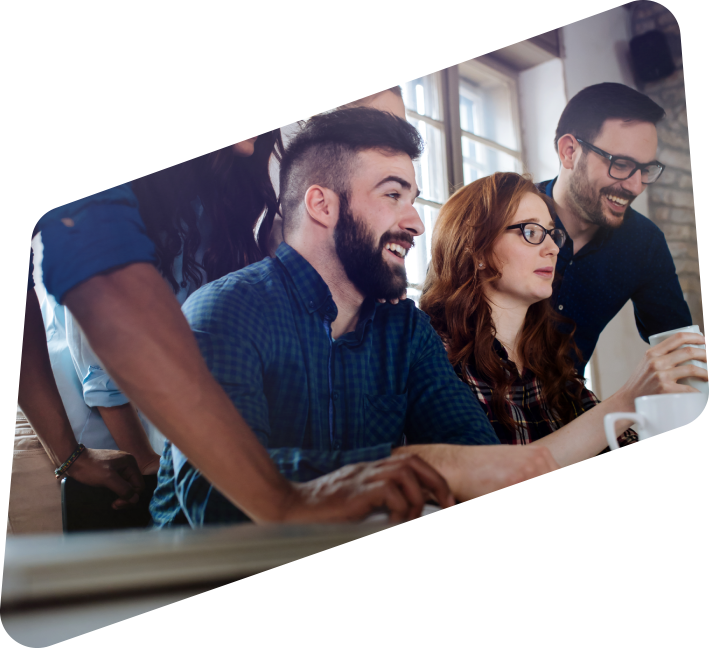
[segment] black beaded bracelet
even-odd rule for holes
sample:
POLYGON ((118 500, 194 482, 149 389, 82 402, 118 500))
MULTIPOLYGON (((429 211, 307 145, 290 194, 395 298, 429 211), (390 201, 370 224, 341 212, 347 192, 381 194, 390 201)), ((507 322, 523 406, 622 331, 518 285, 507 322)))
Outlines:
POLYGON ((71 466, 86 448, 83 444, 80 443, 70 457, 54 471, 57 479, 61 479, 62 476, 71 466))

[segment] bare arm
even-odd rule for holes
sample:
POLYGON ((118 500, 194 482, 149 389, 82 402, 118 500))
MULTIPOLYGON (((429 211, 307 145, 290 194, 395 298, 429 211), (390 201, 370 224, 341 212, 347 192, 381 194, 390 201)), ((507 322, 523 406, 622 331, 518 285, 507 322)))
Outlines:
POLYGON ((443 444, 409 445, 393 450, 392 456, 417 455, 441 473, 448 483, 455 497, 460 501, 465 501, 550 472, 559 467, 547 448, 527 446, 495 445, 479 446, 466 446, 443 444))
POLYGON ((41 313, 35 290, 28 290, 27 295, 18 403, 46 450, 53 464, 58 467, 75 451, 77 443, 58 391, 50 363, 41 313))
POLYGON ((159 468, 160 456, 154 452, 149 442, 145 431, 136 411, 130 403, 111 407, 96 407, 118 447, 122 450, 132 455, 137 461, 141 474, 146 475, 157 474, 159 468))
POLYGON ((532 445, 548 448, 561 466, 566 466, 598 455, 608 444, 605 434, 603 421, 606 414, 614 412, 634 412, 634 406, 633 399, 624 398, 621 393, 617 392, 558 430, 536 441, 532 445))
POLYGON ((682 344, 704 344, 704 337, 695 333, 678 333, 646 351, 645 357, 631 377, 621 389, 610 397, 553 433, 537 441, 531 445, 546 446, 562 467, 598 455, 607 445, 603 422, 605 414, 616 412, 634 412, 634 399, 644 395, 664 393, 691 392, 696 391, 691 387, 676 382, 681 378, 692 377, 707 380, 707 371, 694 365, 681 365, 687 360, 706 362, 706 350, 689 347, 679 348, 682 344))
POLYGON ((66 296, 64 301, 83 329, 92 347, 123 392, 190 460, 216 487, 254 520, 278 520, 281 508, 290 495, 289 483, 278 472, 265 451, 206 367, 190 329, 173 294, 155 268, 148 264, 131 264, 108 274, 95 276, 73 289, 66 296))
MULTIPOLYGON (((58 468, 76 449, 77 443, 55 382, 50 362, 39 303, 34 290, 28 290, 27 295, 18 404, 29 421, 53 464, 58 468)), ((135 460, 131 456, 119 451, 86 449, 66 473, 78 481, 95 486, 105 486, 114 491, 121 499, 115 503, 118 507, 127 501, 135 502, 143 485, 135 460)))
POLYGON ((149 264, 139 262, 90 279, 67 292, 65 303, 80 324, 94 350, 127 397, 189 458, 190 462, 225 496, 255 521, 349 519, 366 515, 373 508, 382 505, 382 488, 396 488, 402 498, 384 498, 407 518, 405 507, 418 508, 419 501, 411 495, 412 489, 429 488, 444 505, 452 503, 450 492, 441 477, 427 466, 392 460, 379 481, 364 480, 363 471, 340 470, 321 479, 294 485, 282 476, 225 393, 212 376, 202 358, 196 342, 175 298, 155 268, 149 264), (399 474, 403 469, 415 480, 402 487, 399 474))

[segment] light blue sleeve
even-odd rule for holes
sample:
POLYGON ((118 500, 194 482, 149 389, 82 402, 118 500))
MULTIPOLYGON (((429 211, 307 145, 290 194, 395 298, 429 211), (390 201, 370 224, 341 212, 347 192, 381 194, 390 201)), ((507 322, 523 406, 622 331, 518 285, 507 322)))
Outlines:
POLYGON ((83 332, 69 311, 65 307, 66 336, 72 358, 82 389, 84 401, 88 407, 112 407, 126 404, 130 401, 118 388, 116 384, 103 367, 102 363, 90 346, 83 332))

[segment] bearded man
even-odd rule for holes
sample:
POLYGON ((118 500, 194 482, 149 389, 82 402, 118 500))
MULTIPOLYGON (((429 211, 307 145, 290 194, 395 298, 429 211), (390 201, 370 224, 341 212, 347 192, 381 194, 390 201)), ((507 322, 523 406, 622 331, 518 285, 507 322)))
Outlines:
MULTIPOLYGON (((394 115, 369 108, 353 108, 314 117, 291 142, 281 162, 280 179, 284 240, 274 256, 202 287, 182 307, 209 368, 283 474, 294 481, 307 481, 359 462, 380 460, 393 455, 416 455, 443 475, 458 501, 471 498, 558 468, 547 448, 528 446, 500 446, 487 418, 468 386, 455 375, 441 341, 424 315, 409 299, 397 304, 378 302, 379 297, 396 301, 406 287, 405 256, 424 227, 413 203, 418 194, 413 162, 422 152, 421 138, 411 125, 394 115)), ((151 510, 156 526, 244 521, 246 517, 210 484, 174 445, 166 444, 151 510)))
POLYGON ((558 311, 576 323, 575 339, 583 357, 577 368, 581 374, 592 354, 601 332, 629 299, 633 302, 637 327, 642 339, 647 342, 650 335, 691 325, 692 321, 664 235, 658 227, 631 207, 632 201, 661 176, 664 165, 657 161, 657 124, 665 115, 664 110, 648 97, 622 84, 604 83, 585 88, 572 98, 561 115, 554 142, 561 162, 558 178, 539 184, 538 189, 553 198, 557 213, 556 226, 567 230, 567 239, 557 258, 553 304, 558 311))

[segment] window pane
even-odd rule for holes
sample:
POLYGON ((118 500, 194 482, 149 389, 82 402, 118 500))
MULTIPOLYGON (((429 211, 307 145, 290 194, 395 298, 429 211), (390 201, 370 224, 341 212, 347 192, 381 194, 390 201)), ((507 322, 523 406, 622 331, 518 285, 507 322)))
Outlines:
POLYGON ((409 122, 418 130, 424 141, 424 151, 420 159, 414 163, 417 183, 420 190, 422 198, 436 202, 443 203, 447 198, 447 183, 445 178, 444 155, 444 138, 441 130, 421 120, 408 118, 409 122))
POLYGON ((431 254, 431 240, 433 229, 439 210, 433 207, 416 203, 415 206, 424 225, 425 231, 423 235, 415 238, 415 246, 406 256, 406 266, 408 282, 412 285, 409 290, 409 296, 416 301, 423 283, 431 254))
POLYGON ((432 74, 406 83, 402 85, 402 92, 405 105, 407 109, 437 120, 441 120, 440 99, 438 84, 438 75, 432 74))
POLYGON ((491 174, 497 171, 504 171, 521 172, 521 165, 517 159, 506 153, 502 152, 463 136, 461 140, 463 159, 463 167, 464 181, 466 185, 477 179, 491 174))
POLYGON ((473 67, 468 63, 460 66, 461 81, 459 86, 461 129, 493 141, 513 150, 519 150, 519 144, 512 112, 513 98, 510 83, 478 66, 473 67))

